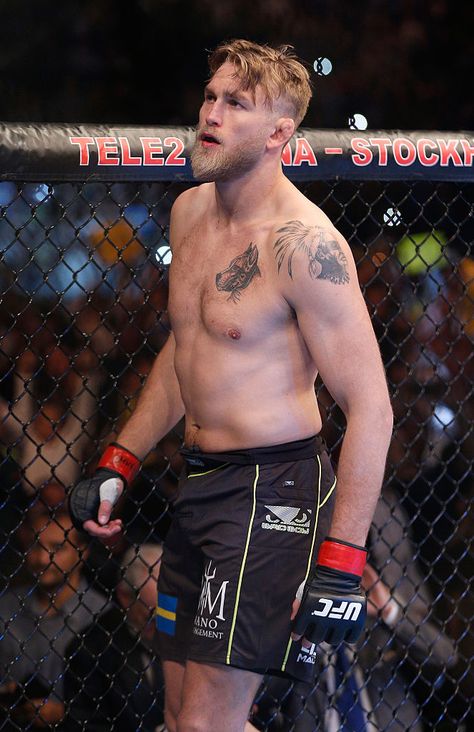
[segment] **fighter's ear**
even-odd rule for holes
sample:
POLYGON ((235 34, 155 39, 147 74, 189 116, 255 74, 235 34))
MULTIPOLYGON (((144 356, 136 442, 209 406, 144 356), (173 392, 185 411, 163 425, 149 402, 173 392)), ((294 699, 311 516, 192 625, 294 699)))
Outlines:
POLYGON ((276 121, 273 133, 270 136, 267 142, 267 148, 271 149, 278 147, 283 147, 291 138, 295 131, 295 121, 290 117, 281 117, 276 121))

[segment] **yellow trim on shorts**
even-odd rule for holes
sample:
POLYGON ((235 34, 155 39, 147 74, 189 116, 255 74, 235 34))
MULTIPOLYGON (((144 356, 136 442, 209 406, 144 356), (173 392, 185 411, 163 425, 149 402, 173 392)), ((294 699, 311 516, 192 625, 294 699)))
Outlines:
POLYGON ((252 528, 256 510, 256 490, 259 477, 259 467, 258 463, 255 467, 255 478, 253 484, 253 500, 252 509, 249 522, 245 547, 240 570, 233 615, 228 644, 226 660, 226 664, 230 664, 232 644, 234 635, 237 616, 241 590, 250 541, 252 528))
POLYGON ((335 477, 334 481, 326 496, 323 500, 319 505, 319 508, 322 508, 330 497, 334 490, 336 486, 337 481, 337 477, 335 477))
MULTIPOLYGON (((319 513, 320 503, 322 468, 319 456, 318 454, 316 458, 318 462, 319 471, 317 491, 316 514, 310 551, 308 557, 306 572, 303 582, 306 583, 310 571, 315 542, 319 518, 319 513)), ((281 671, 285 671, 292 644, 297 641, 292 640, 290 635, 281 669, 281 671)))
POLYGON ((198 473, 189 474, 187 477, 188 479, 190 478, 207 475, 211 473, 215 472, 229 465, 231 463, 225 463, 213 469, 204 472, 198 473))
POLYGON ((160 616, 167 619, 176 621, 176 612, 169 611, 165 609, 158 606, 158 607, 155 608, 155 615, 160 616))

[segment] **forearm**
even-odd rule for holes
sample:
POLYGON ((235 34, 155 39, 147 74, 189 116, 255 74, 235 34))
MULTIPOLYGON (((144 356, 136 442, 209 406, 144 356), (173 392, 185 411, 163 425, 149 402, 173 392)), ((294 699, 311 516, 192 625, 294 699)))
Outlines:
POLYGON ((184 409, 179 386, 174 367, 174 336, 171 334, 167 342, 158 356, 146 381, 139 398, 136 408, 117 438, 117 442, 127 448, 140 459, 144 458, 156 444, 162 438, 174 427, 184 414, 184 409))
POLYGON ((336 500, 330 532, 330 536, 364 547, 379 495, 384 475, 386 457, 392 432, 392 422, 391 411, 388 405, 382 404, 376 412, 348 415, 346 432, 343 441, 337 469, 337 487, 336 500))
POLYGON ((111 518, 112 509, 125 488, 132 482, 140 467, 140 463, 159 441, 177 422, 184 412, 179 386, 174 367, 174 337, 171 335, 155 362, 140 396, 135 411, 117 437, 117 444, 109 446, 102 455, 97 469, 92 477, 82 480, 74 487, 69 496, 69 510, 75 527, 103 540, 107 540, 122 530, 122 522, 120 518, 111 518))

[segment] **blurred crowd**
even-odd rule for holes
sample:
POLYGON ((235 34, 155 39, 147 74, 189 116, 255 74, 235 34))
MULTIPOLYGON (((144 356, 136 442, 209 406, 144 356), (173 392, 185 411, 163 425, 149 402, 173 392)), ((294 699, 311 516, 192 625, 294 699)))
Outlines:
POLYGON ((371 129, 471 129, 474 103, 468 90, 473 69, 470 36, 474 13, 472 5, 436 0, 428 3, 417 0, 368 0, 355 4, 347 0, 329 3, 318 0, 243 0, 222 0, 218 4, 209 0, 138 0, 133 3, 85 0, 79 6, 71 0, 62 0, 60 13, 55 6, 26 1, 16 5, 3 3, 0 51, 0 120, 27 122, 80 122, 194 125, 207 71, 205 53, 223 39, 242 37, 273 44, 290 43, 311 67, 317 57, 329 57, 334 71, 326 78, 313 73, 315 96, 304 125, 311 127, 347 127, 349 115, 364 113, 371 129))
MULTIPOLYGON (((181 464, 181 425, 160 442, 147 459, 138 479, 119 507, 127 527, 126 536, 112 546, 86 545, 71 525, 66 508, 66 495, 80 474, 91 474, 104 447, 116 436, 131 410, 155 357, 167 338, 167 218, 171 201, 180 188, 143 190, 136 196, 126 187, 84 186, 74 201, 68 184, 47 191, 31 223, 12 195, 8 221, 0 225, 2 309, 0 313, 0 430, 1 480, 0 573, 1 595, 0 704, 6 729, 38 727, 95 730, 132 729, 143 712, 143 730, 158 730, 162 722, 162 677, 149 630, 162 542, 167 532, 181 464), (68 239, 57 201, 68 206, 68 223, 78 235, 68 239), (56 257, 39 255, 45 228, 56 257), (22 235, 15 238, 7 227, 23 223, 22 235), (55 235, 53 222, 63 222, 55 235), (136 201, 147 201, 142 212, 136 201), (73 259, 74 246, 82 254, 73 259)), ((369 537, 369 564, 362 580, 369 596, 370 621, 365 635, 346 663, 359 669, 367 715, 384 731, 395 708, 406 727, 420 732, 470 729, 472 696, 474 639, 470 623, 474 609, 472 587, 473 415, 474 261, 468 248, 430 225, 424 232, 418 224, 417 238, 380 228, 376 237, 355 232, 351 241, 361 283, 383 355, 393 400, 395 428, 382 495, 369 537)), ((337 729, 336 719, 341 658, 322 648, 317 690, 266 679, 252 709, 252 722, 259 730, 307 732, 337 729)), ((335 461, 344 429, 343 417, 322 385, 317 386, 325 418, 324 438, 335 461)), ((25 187, 21 199, 45 193, 25 187)))

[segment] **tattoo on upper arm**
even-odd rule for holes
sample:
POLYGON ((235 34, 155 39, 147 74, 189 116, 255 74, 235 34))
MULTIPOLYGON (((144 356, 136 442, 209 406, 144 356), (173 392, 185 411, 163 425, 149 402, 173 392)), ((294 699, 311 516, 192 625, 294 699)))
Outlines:
POLYGON ((347 265, 347 259, 340 245, 329 233, 325 228, 317 226, 307 226, 298 220, 288 222, 281 228, 277 232, 279 236, 274 245, 275 254, 279 272, 286 256, 289 276, 293 276, 292 268, 293 258, 296 252, 304 252, 309 259, 308 266, 310 276, 314 279, 325 279, 337 284, 345 284, 349 282, 349 275, 347 265))
POLYGON ((251 242, 248 248, 241 254, 234 258, 226 269, 216 275, 216 286, 218 290, 230 292, 228 299, 236 303, 240 299, 241 291, 247 287, 254 278, 261 275, 258 265, 258 248, 251 242))

